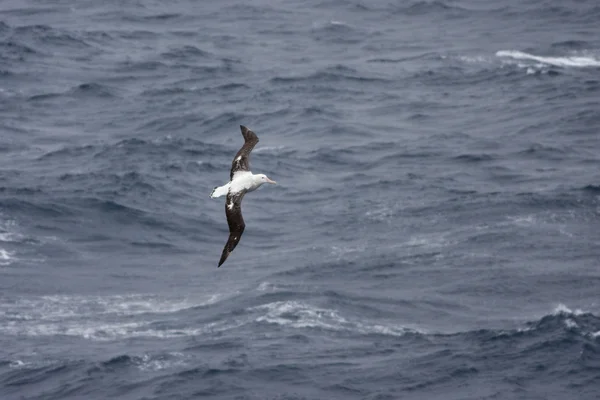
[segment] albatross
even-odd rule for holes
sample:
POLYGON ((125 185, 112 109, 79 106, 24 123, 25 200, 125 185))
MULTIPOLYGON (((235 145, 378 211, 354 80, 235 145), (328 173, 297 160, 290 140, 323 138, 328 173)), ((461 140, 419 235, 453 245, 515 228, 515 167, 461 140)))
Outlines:
POLYGON ((246 127, 242 125, 240 125, 242 135, 245 141, 244 144, 237 153, 232 163, 230 174, 230 181, 223 186, 215 187, 209 197, 215 198, 226 195, 226 202, 225 211, 230 234, 228 240, 224 247, 218 266, 219 268, 225 261, 238 244, 245 228, 245 224, 242 216, 241 207, 242 200, 246 193, 251 192, 257 189, 265 183, 276 184, 276 182, 270 179, 265 174, 254 174, 250 171, 249 160, 249 156, 252 150, 259 141, 257 135, 246 127))

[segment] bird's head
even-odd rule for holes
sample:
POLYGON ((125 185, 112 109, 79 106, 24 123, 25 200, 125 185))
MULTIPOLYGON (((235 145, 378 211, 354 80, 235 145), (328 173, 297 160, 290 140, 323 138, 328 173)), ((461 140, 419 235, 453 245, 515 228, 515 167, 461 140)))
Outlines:
POLYGON ((276 181, 274 181, 267 177, 267 176, 263 174, 259 174, 255 176, 259 184, 261 184, 261 185, 265 183, 276 184, 276 181))

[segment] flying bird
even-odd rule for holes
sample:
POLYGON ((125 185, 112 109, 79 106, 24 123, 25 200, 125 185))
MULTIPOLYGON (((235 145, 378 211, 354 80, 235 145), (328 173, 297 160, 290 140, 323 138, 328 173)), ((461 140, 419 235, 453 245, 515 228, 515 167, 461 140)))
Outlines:
POLYGON ((276 184, 276 182, 270 179, 265 174, 254 174, 250 171, 249 160, 249 156, 252 150, 259 141, 255 133, 250 130, 241 124, 241 132, 244 138, 245 143, 237 153, 232 163, 230 174, 230 180, 227 184, 214 188, 210 195, 211 199, 226 195, 226 200, 225 211, 230 233, 228 240, 224 248, 218 266, 219 268, 225 261, 238 244, 245 228, 245 224, 242 216, 241 205, 242 200, 246 193, 251 192, 257 189, 265 183, 276 184))

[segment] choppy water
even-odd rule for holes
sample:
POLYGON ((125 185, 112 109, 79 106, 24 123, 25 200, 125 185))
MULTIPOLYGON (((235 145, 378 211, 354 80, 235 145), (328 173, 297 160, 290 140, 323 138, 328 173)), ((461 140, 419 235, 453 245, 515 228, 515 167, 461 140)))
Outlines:
POLYGON ((600 395, 600 6, 595 0, 559 1, 249 1, 210 2, 7 0, 0 3, 0 399, 8 399, 441 399, 598 399, 600 395), (261 139, 252 156, 252 169, 280 182, 248 195, 244 200, 245 234, 223 268, 215 268, 228 233, 222 202, 208 198, 211 189, 227 180, 232 157, 243 142, 238 125, 248 125, 261 139))

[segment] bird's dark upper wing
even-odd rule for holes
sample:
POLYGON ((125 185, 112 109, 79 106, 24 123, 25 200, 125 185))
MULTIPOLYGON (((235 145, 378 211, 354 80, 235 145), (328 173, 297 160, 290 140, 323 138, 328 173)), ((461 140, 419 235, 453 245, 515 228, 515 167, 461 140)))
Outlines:
POLYGON ((242 216, 241 205, 242 200, 246 192, 242 191, 235 194, 228 193, 225 208, 227 220, 229 227, 229 232, 230 232, 228 240, 223 250, 218 267, 222 265, 237 245, 245 228, 245 224, 242 216))
POLYGON ((249 162, 249 157, 250 153, 255 146, 259 141, 259 140, 255 133, 250 130, 241 124, 240 128, 245 141, 244 145, 241 148, 237 153, 232 163, 231 171, 230 176, 231 181, 235 172, 240 171, 250 171, 249 162))

